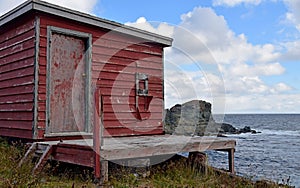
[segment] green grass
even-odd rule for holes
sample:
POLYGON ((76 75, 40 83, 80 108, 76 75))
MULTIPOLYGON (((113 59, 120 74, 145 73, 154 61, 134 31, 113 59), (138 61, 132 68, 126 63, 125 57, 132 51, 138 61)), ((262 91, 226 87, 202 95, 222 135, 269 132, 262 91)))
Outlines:
MULTIPOLYGON (((208 169, 208 173, 204 174, 201 169, 193 167, 184 159, 167 161, 166 163, 154 166, 149 169, 150 174, 146 177, 141 176, 131 173, 133 169, 117 166, 110 171, 110 181, 106 183, 106 187, 122 188, 141 187, 155 187, 159 188, 188 187, 211 188, 276 188, 280 186, 271 182, 262 181, 253 183, 247 179, 239 177, 232 177, 226 174, 218 173, 210 168, 208 169)), ((93 183, 93 176, 92 169, 83 168, 78 166, 63 164, 55 164, 47 165, 42 172, 34 175, 31 173, 34 165, 31 160, 27 161, 20 167, 18 167, 18 163, 23 156, 27 148, 26 146, 20 143, 8 144, 5 140, 0 138, 0 187, 83 187, 96 187, 93 183)))
POLYGON ((0 187, 13 187, 11 188, 18 187, 54 187, 94 187, 90 173, 82 171, 79 172, 70 168, 66 168, 63 166, 55 165, 53 166, 47 165, 42 172, 34 175, 32 172, 34 165, 30 160, 23 163, 20 167, 18 166, 19 162, 25 154, 27 148, 25 144, 19 143, 12 143, 8 144, 8 142, 0 138, 0 187))
POLYGON ((172 188, 176 187, 181 188, 188 188, 192 187, 203 188, 270 188, 289 187, 287 186, 280 186, 272 182, 264 181, 253 182, 248 179, 240 177, 233 177, 226 173, 222 173, 218 172, 211 168, 208 168, 207 175, 197 168, 192 167, 186 160, 182 159, 175 161, 170 161, 162 165, 156 166, 151 169, 150 176, 146 178, 142 178, 138 176, 130 175, 119 170, 123 176, 117 178, 113 175, 109 184, 116 188, 145 187, 168 188, 172 188))

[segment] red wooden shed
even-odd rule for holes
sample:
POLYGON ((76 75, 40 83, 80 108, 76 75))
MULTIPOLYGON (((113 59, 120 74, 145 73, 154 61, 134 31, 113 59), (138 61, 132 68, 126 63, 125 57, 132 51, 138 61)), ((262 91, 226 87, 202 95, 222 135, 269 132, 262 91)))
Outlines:
POLYGON ((0 17, 0 136, 15 137, 36 140, 48 140, 63 137, 71 138, 92 135, 94 113, 98 113, 95 107, 99 104, 101 113, 100 120, 104 127, 104 136, 122 136, 163 134, 163 111, 164 107, 163 66, 163 48, 170 46, 172 42, 171 38, 166 37, 72 10, 38 0, 31 0, 24 3, 0 17), (100 97, 94 101, 94 92, 100 97))
POLYGON ((50 156, 54 160, 91 167, 95 168, 95 177, 103 182, 108 178, 108 161, 142 158, 148 158, 156 162, 158 156, 163 156, 162 160, 179 152, 191 152, 190 158, 194 158, 194 154, 207 150, 216 150, 228 152, 229 171, 234 174, 234 155, 235 141, 218 139, 172 135, 164 135, 163 122, 164 99, 163 68, 163 52, 165 47, 171 46, 173 39, 159 35, 44 2, 37 0, 31 0, 24 3, 0 17, 0 136, 13 137, 34 141, 19 165, 33 152, 38 158, 34 171, 42 167, 50 156))

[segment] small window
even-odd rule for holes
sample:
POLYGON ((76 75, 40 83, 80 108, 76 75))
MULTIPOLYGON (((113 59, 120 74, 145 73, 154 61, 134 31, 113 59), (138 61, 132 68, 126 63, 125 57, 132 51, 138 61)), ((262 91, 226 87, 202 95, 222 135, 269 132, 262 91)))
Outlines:
POLYGON ((147 96, 148 94, 148 76, 146 74, 140 73, 136 73, 136 95, 143 96, 147 96))

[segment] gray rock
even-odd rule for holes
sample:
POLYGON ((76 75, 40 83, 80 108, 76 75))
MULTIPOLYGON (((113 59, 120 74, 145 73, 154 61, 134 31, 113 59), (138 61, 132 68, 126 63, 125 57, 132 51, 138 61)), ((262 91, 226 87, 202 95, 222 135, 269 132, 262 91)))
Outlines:
POLYGON ((213 120, 211 116, 211 104, 207 102, 200 100, 195 100, 184 103, 183 105, 177 104, 171 108, 166 110, 165 120, 164 122, 165 128, 165 132, 169 134, 190 135, 198 135, 200 136, 205 135, 206 129, 208 125, 209 122, 213 120))
POLYGON ((182 104, 177 104, 170 109, 166 109, 165 114, 164 127, 165 125, 165 133, 169 134, 186 135, 196 135, 200 136, 207 135, 226 136, 223 134, 231 134, 250 133, 255 134, 260 132, 253 130, 248 126, 243 127, 245 128, 239 129, 235 128, 233 125, 226 123, 218 123, 213 120, 211 113, 211 104, 208 102, 200 100, 193 100, 182 104))

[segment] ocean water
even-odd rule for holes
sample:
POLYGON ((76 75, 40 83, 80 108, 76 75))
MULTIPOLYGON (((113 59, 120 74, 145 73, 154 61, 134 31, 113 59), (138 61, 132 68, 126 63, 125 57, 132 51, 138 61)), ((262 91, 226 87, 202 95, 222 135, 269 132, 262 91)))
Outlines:
MULTIPOLYGON (((300 114, 231 114, 227 115, 226 114, 223 122, 229 123, 238 128, 242 128, 245 126, 250 126, 251 128, 262 132, 258 134, 253 134, 249 133, 236 135, 226 135, 230 138, 235 139, 237 143, 235 155, 235 169, 237 174, 242 176, 251 178, 255 180, 264 179, 271 180, 280 183, 287 183, 296 187, 296 188, 300 188, 300 114)), ((209 162, 214 167, 228 169, 227 162, 227 154, 223 152, 217 152, 208 152, 209 162)), ((218 116, 214 116, 215 120, 218 121, 218 116)))

